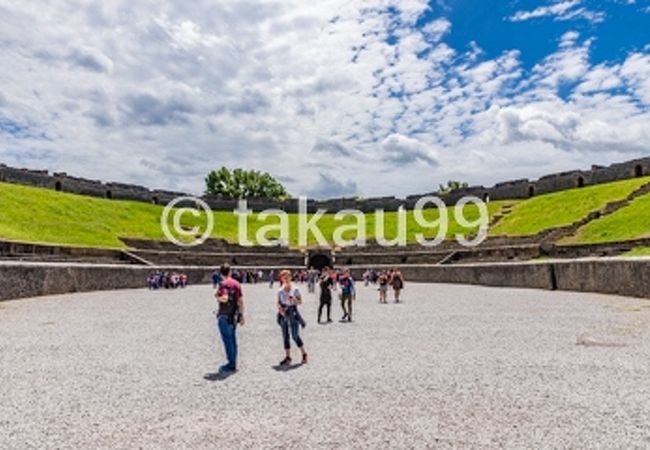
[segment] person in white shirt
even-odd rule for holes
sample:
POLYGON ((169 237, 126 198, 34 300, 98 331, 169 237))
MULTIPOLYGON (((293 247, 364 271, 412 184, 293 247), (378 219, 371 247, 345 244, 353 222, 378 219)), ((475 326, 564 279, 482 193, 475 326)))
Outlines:
POLYGON ((290 270, 283 270, 280 274, 280 279, 282 286, 278 292, 277 298, 278 302, 278 322, 282 330, 283 340, 285 352, 285 357, 280 363, 280 365, 286 365, 291 364, 290 343, 290 335, 302 354, 302 363, 307 364, 307 354, 299 332, 302 319, 297 308, 302 302, 300 291, 292 285, 292 278, 290 270))

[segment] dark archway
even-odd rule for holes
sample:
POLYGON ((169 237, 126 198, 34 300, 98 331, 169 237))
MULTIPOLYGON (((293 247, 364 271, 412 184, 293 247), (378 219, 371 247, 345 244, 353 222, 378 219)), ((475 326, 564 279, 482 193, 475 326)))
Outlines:
POLYGON ((326 267, 331 267, 332 265, 331 257, 329 255, 322 253, 315 253, 309 255, 308 262, 308 267, 312 267, 317 270, 321 270, 326 267))
POLYGON ((62 189, 62 183, 60 181, 56 181, 55 186, 55 191, 61 191, 62 189))
POLYGON ((152 200, 153 202, 153 204, 157 205, 159 204, 159 200, 157 196, 154 196, 152 200))
POLYGON ((113 198, 112 191, 108 190, 107 190, 105 195, 106 195, 107 200, 108 199, 112 199, 113 198))
POLYGON ((580 188, 585 186, 585 181, 583 177, 581 175, 577 180, 577 186, 580 188))
POLYGON ((490 202, 490 198, 489 193, 485 192, 483 195, 483 200, 485 203, 489 203, 490 202))
POLYGON ((535 187, 531 185, 528 189, 528 196, 529 198, 534 196, 535 194, 535 187))
POLYGON ((635 177, 642 177, 643 175, 643 167, 640 165, 636 165, 634 171, 635 177))

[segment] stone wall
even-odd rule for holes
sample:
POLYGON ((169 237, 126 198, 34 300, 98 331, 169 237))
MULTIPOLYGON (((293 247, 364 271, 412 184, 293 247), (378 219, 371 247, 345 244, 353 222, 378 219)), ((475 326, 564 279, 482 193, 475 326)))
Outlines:
MULTIPOLYGON (((374 266, 378 270, 398 267, 403 274, 407 282, 446 283, 478 285, 523 288, 552 289, 553 285, 551 266, 547 264, 509 263, 502 263, 498 264, 446 265, 420 265, 374 266)), ((360 279, 365 268, 359 267, 349 267, 355 279, 360 279)))
POLYGON ((0 241, 0 260, 52 262, 76 262, 116 264, 120 263, 127 264, 141 262, 138 260, 134 260, 131 254, 123 250, 86 247, 79 247, 62 245, 46 244, 39 244, 16 241, 0 241))
MULTIPOLYGON (((70 264, 0 262, 0 301, 4 300, 79 292, 136 288, 145 288, 147 275, 154 270, 175 271, 182 272, 188 275, 189 284, 211 284, 211 274, 213 269, 209 267, 157 267, 128 265, 70 264)), ((263 270, 268 271, 268 267, 263 270)))
MULTIPOLYGON (((594 258, 577 260, 519 263, 501 263, 441 266, 437 265, 408 265, 398 266, 404 275, 407 282, 449 283, 518 288, 529 288, 600 293, 645 298, 650 299, 650 258, 594 258)), ((360 278, 365 267, 350 267, 354 277, 360 278)), ((391 266, 377 266, 376 269, 391 268, 391 266)))
POLYGON ((130 252, 146 261, 153 263, 153 265, 177 265, 182 266, 191 265, 208 266, 215 267, 227 262, 231 265, 255 266, 305 266, 305 256, 298 252, 292 253, 262 253, 258 252, 252 253, 228 253, 190 252, 186 251, 168 252, 161 252, 134 250, 130 252))
MULTIPOLYGON (((436 265, 398 265, 407 282, 450 283, 516 288, 554 289, 621 295, 635 297, 650 298, 650 258, 599 258, 593 259, 531 263, 502 263, 440 266, 436 265)), ((148 273, 161 267, 113 265, 23 263, 0 262, 0 280, 3 288, 0 292, 0 300, 77 292, 143 287, 148 273)), ((164 267, 160 269, 187 273, 191 284, 210 283, 211 267, 164 267)), ((356 266, 351 268, 354 276, 360 279, 365 267, 356 266)), ((389 268, 392 266, 376 266, 376 268, 389 268)), ((303 267, 288 267, 295 270, 303 267)), ((267 272, 271 267, 262 267, 267 272)), ((434 287, 431 295, 435 295, 434 287)))
POLYGON ((554 273, 557 289, 573 291, 592 292, 637 297, 650 298, 650 258, 601 258, 597 259, 572 261, 564 261, 553 264, 554 273))
MULTIPOLYGON (((454 205, 462 196, 473 195, 484 200, 527 198, 535 195, 595 184, 631 178, 650 174, 650 157, 614 164, 607 167, 594 166, 589 170, 578 170, 544 176, 535 181, 524 179, 502 182, 492 187, 474 186, 439 196, 449 205, 454 205)), ((187 194, 163 190, 151 190, 142 186, 85 179, 71 176, 65 173, 53 173, 43 170, 19 169, 0 164, 0 181, 54 189, 60 191, 105 198, 133 200, 165 205, 175 198, 187 194)), ((382 209, 388 211, 395 210, 401 206, 411 209, 422 195, 411 195, 404 199, 393 197, 385 197, 364 199, 354 198, 342 198, 317 201, 309 199, 308 210, 312 212, 319 208, 334 211, 345 209, 356 209, 366 212, 382 209)), ((297 200, 277 201, 266 199, 248 199, 248 208, 254 211, 275 208, 290 212, 297 212, 297 200)), ((203 197, 213 210, 234 210, 237 206, 237 200, 213 195, 203 197)), ((427 195, 439 195, 435 192, 427 195)))

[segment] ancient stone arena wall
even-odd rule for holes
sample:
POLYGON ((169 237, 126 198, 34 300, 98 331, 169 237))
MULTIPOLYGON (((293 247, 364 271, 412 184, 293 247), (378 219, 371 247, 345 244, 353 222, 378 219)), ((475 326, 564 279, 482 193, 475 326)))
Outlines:
POLYGON ((0 278, 3 287, 0 291, 0 301, 4 300, 39 296, 81 292, 135 288, 146 287, 146 276, 153 271, 162 270, 169 272, 177 271, 188 275, 189 284, 207 284, 211 283, 212 268, 191 266, 179 267, 163 266, 157 267, 133 265, 92 264, 74 263, 36 263, 0 262, 0 278))
MULTIPOLYGON (((534 263, 501 263, 446 266, 436 265, 399 265, 407 281, 416 282, 465 284, 506 287, 591 292, 650 298, 650 258, 629 258, 621 259, 600 258, 566 261, 553 261, 534 263)), ((210 283, 211 267, 165 267, 105 265, 28 263, 0 262, 0 277, 3 287, 0 291, 0 300, 77 292, 144 287, 147 273, 157 269, 183 272, 188 275, 190 284, 201 284, 210 283)), ((365 268, 353 267, 353 273, 358 280, 365 268)), ((263 267, 266 273, 270 267, 263 267)))
MULTIPOLYGON (((613 164, 607 167, 595 166, 588 170, 577 170, 547 175, 535 180, 521 179, 499 183, 491 187, 476 186, 460 189, 448 194, 440 195, 448 205, 454 204, 462 197, 472 195, 487 200, 526 198, 541 194, 636 177, 650 174, 650 157, 613 164)), ((32 170, 15 168, 0 164, 0 181, 9 182, 104 198, 133 200, 165 205, 175 198, 187 194, 164 190, 151 190, 142 186, 85 179, 68 175, 67 173, 50 173, 46 170, 32 170)), ((395 210, 401 206, 411 210, 424 193, 401 199, 392 196, 366 199, 352 198, 339 198, 316 201, 308 200, 308 210, 314 211, 320 208, 330 211, 337 211, 345 209, 357 209, 368 213, 377 209, 395 210)), ((279 201, 264 199, 248 199, 248 208, 254 211, 276 208, 289 212, 297 212, 297 202, 293 200, 279 201)), ((203 197, 213 210, 234 210, 237 206, 237 200, 218 196, 209 195, 203 197)), ((435 192, 430 195, 439 195, 435 192)))

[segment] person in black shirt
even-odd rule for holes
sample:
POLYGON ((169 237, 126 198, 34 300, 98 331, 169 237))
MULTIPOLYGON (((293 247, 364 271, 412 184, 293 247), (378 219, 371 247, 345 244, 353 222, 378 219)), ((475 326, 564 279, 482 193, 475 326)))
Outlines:
POLYGON ((325 267, 322 273, 319 281, 320 289, 320 302, 318 312, 318 323, 321 323, 321 317, 323 308, 326 307, 327 309, 327 321, 328 323, 332 322, 331 317, 332 290, 334 286, 334 282, 329 272, 329 268, 325 267))

